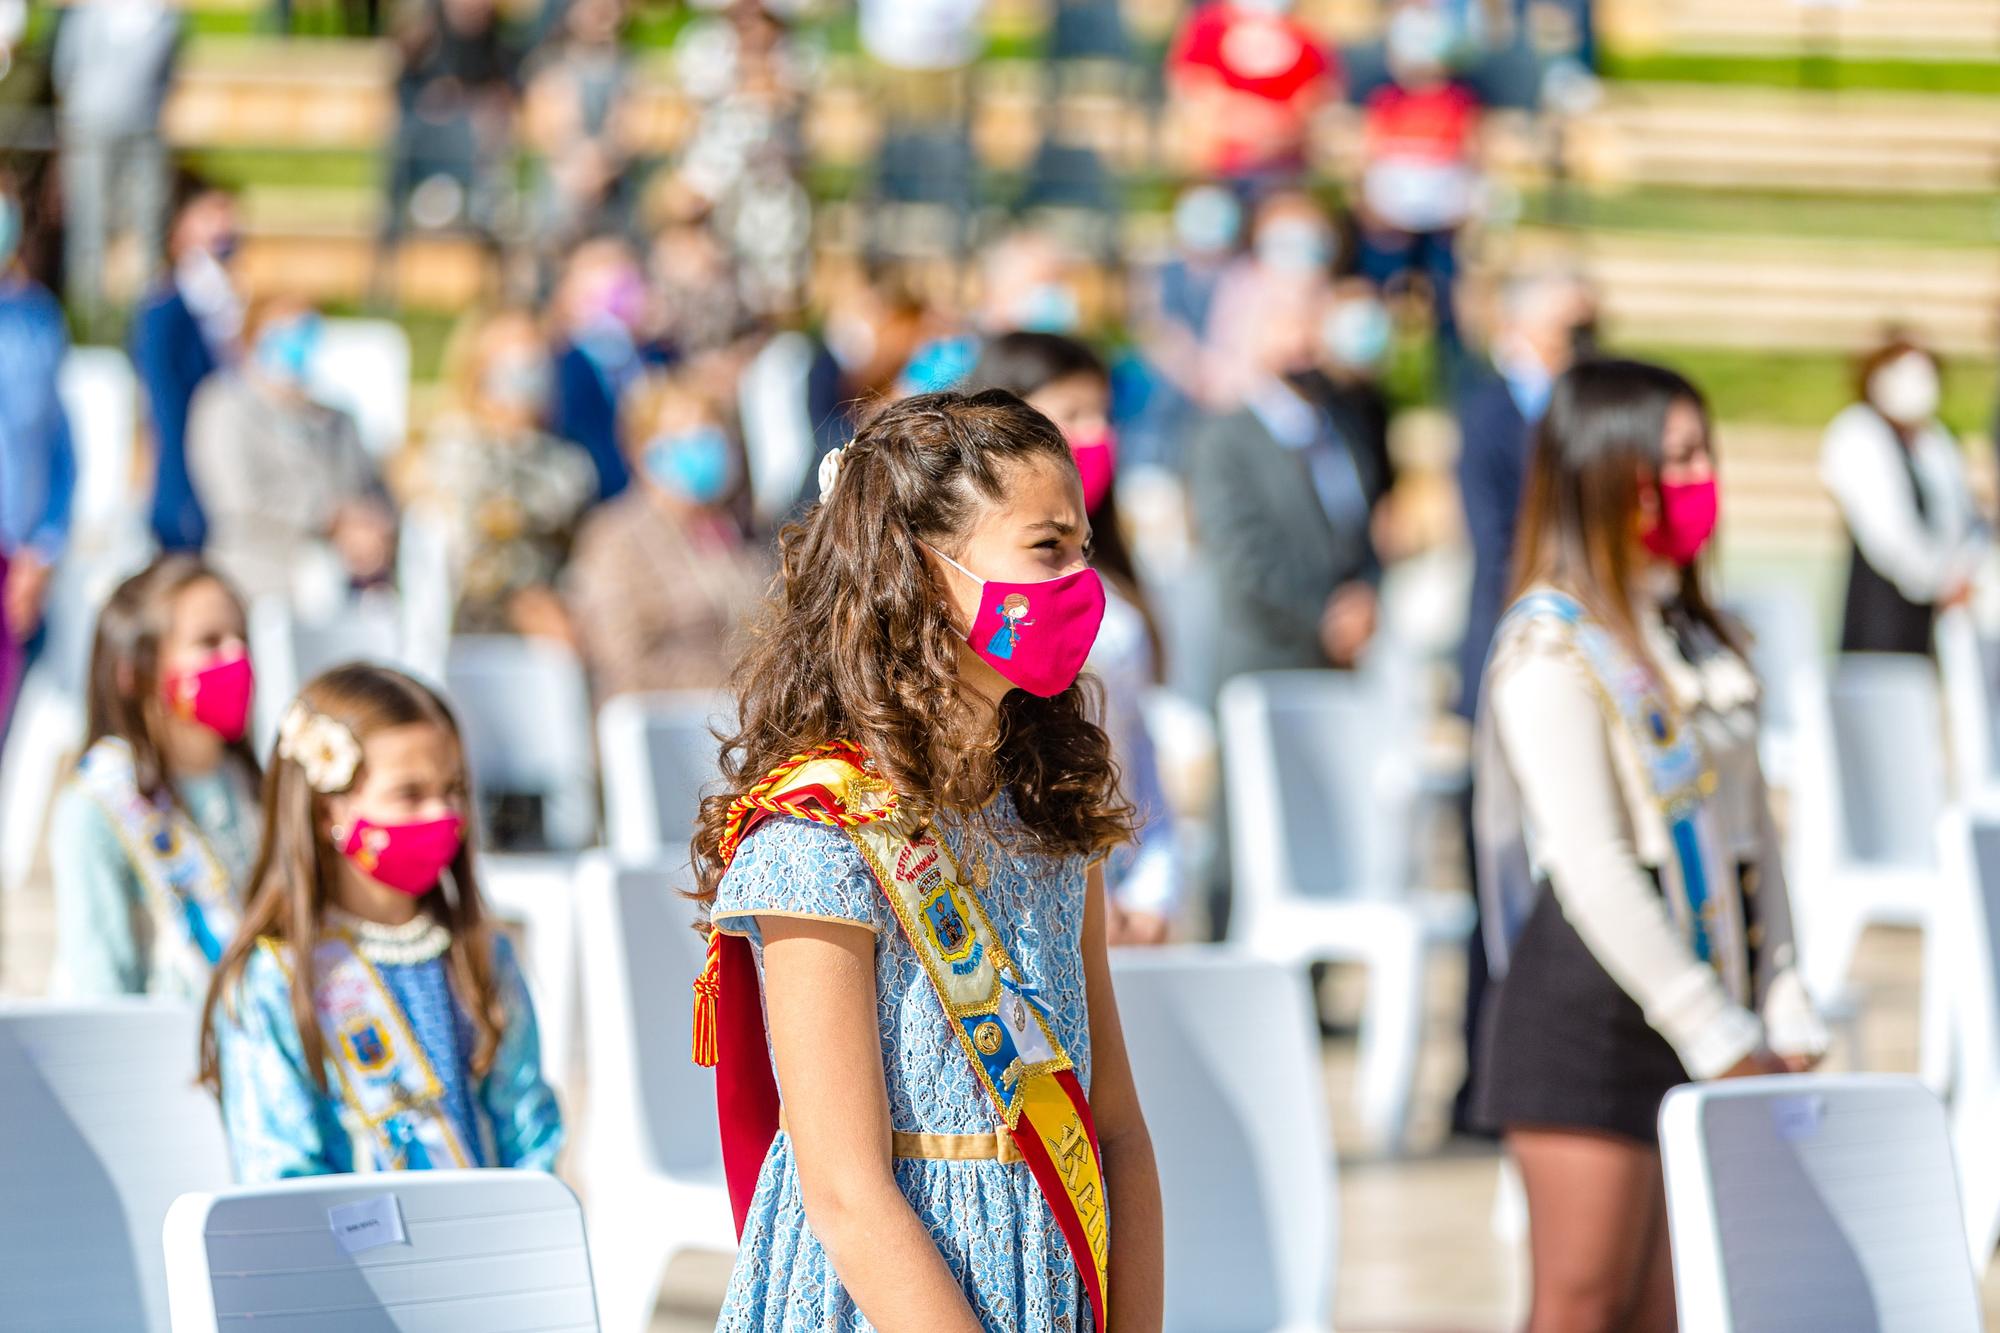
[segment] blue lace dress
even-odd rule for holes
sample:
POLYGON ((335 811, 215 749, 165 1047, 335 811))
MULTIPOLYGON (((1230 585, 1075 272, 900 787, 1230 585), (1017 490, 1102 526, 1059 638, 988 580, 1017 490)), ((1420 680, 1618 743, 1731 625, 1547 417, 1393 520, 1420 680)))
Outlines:
MULTIPOLYGON (((809 916, 857 923, 874 930, 879 1032, 893 1130, 953 1134, 993 1132, 1000 1120, 947 1025, 940 1002, 879 889, 848 836, 833 828, 793 819, 770 819, 748 836, 720 885, 712 916, 721 929, 750 935, 761 955, 758 915, 809 916)), ((1006 1333, 1084 1333, 1092 1319, 1066 1243, 1026 1164, 992 1161, 896 1160, 897 1185, 927 1228, 985 1328, 1006 1333)), ((1007 950, 1042 994, 1056 1031, 1088 1092, 1090 1072, 1087 1002, 1080 943, 1085 899, 1086 861, 1009 850, 977 830, 943 826, 944 837, 963 868, 983 853, 991 882, 980 896, 1007 950)), ((717 1330, 795 1333, 874 1328, 855 1306, 807 1223, 790 1140, 781 1132, 763 1165, 717 1330)), ((1004 795, 993 814, 1003 842, 1020 828, 1004 795)))
MULTIPOLYGON (((451 936, 422 915, 403 928, 345 919, 361 953, 373 963, 443 1084, 445 1109, 478 1165, 552 1170, 564 1136, 557 1099, 541 1074, 537 1028, 529 996, 511 945, 504 936, 495 936, 494 970, 506 1020, 491 1068, 482 1079, 469 1066, 477 1039, 473 1024, 451 988, 443 955, 451 936)), ((291 983, 278 959, 264 947, 250 953, 240 982, 217 1017, 224 1122, 240 1183, 376 1169, 373 1149, 355 1147, 370 1140, 353 1124, 341 1097, 320 1089, 309 1076, 291 1006, 291 983)), ((338 1090, 340 1080, 329 1061, 327 1087, 338 1090)))

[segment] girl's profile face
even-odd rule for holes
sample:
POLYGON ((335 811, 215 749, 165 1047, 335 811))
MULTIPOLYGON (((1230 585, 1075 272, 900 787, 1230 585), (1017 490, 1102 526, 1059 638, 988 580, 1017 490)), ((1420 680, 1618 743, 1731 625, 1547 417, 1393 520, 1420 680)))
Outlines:
POLYGON ((466 816, 466 787, 459 747, 454 737, 441 726, 422 722, 381 729, 361 742, 362 759, 355 787, 329 800, 330 824, 347 825, 358 817, 382 826, 434 820, 452 813, 466 816))
POLYGON ((158 674, 162 676, 199 670, 217 658, 240 656, 246 652, 246 633, 243 615, 234 597, 215 579, 201 578, 182 589, 172 601, 167 632, 160 644, 158 674))
POLYGON ((1695 484, 1708 480, 1714 468, 1706 430, 1700 412, 1693 403, 1681 398, 1671 405, 1666 415, 1662 445, 1661 483, 1669 485, 1695 484))
MULTIPOLYGON (((1047 581, 1087 567, 1091 535, 1076 468, 1042 456, 1014 464, 1004 475, 1005 494, 1000 501, 986 506, 971 528, 962 550, 953 557, 979 578, 994 581, 1028 583, 1047 581)), ((948 569, 945 581, 952 601, 955 624, 963 631, 977 616, 982 589, 948 569)))
POLYGON ((1105 381, 1091 374, 1075 374, 1051 381, 1026 397, 1025 401, 1052 421, 1068 440, 1104 431, 1109 425, 1110 389, 1105 381))

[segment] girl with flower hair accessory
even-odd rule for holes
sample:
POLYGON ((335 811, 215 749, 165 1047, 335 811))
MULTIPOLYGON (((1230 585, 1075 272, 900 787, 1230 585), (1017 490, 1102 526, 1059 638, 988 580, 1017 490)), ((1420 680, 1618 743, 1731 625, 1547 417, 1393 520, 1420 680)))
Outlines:
POLYGON ((58 923, 55 981, 58 993, 81 997, 146 993, 196 1000, 233 934, 255 846, 256 762, 245 739, 253 688, 242 605, 234 590, 198 558, 182 554, 165 556, 118 587, 99 616, 89 677, 86 748, 57 802, 50 840, 58 923))
POLYGON ((460 734, 447 705, 431 690, 395 670, 358 663, 335 668, 310 682, 287 710, 264 789, 264 829, 242 928, 215 971, 204 1012, 201 1077, 220 1098, 239 1180, 357 1171, 493 1166, 551 1169, 564 1135, 555 1096, 543 1078, 533 1009, 510 943, 487 923, 464 825, 469 802, 460 734))

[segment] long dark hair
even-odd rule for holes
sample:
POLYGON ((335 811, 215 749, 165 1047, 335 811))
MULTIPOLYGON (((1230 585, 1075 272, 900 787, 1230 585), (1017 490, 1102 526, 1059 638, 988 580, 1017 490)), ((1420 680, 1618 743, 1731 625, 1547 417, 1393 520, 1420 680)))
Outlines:
POLYGON ((734 677, 738 730, 722 739, 722 791, 705 799, 693 843, 699 898, 711 899, 724 869, 718 853, 729 804, 789 757, 822 743, 845 739, 865 748, 906 803, 924 812, 981 810, 1003 787, 1010 792, 1034 850, 1059 854, 1096 852, 1130 838, 1134 813, 1118 794, 1117 774, 1086 678, 1050 700, 1012 690, 1000 704, 997 731, 985 734, 977 702, 959 676, 956 632, 921 545, 956 555, 984 508, 1003 499, 1015 469, 1032 463, 1074 468, 1067 444, 1051 423, 1010 393, 922 394, 889 405, 872 418, 845 449, 832 495, 780 535, 781 576, 734 677))
MULTIPOLYGON (((108 737, 123 741, 131 750, 135 786, 148 800, 186 810, 163 751, 158 730, 164 720, 160 673, 161 647, 171 631, 175 603, 184 591, 206 580, 225 590, 242 613, 242 601, 228 582, 195 555, 168 554, 120 583, 100 613, 95 632, 87 686, 85 749, 108 737)), ((260 770, 248 741, 226 743, 225 754, 254 785, 260 770)))
MULTIPOLYGON (((1634 360, 1594 359, 1577 364, 1558 379, 1535 437, 1516 543, 1515 595, 1539 583, 1558 587, 1576 597, 1644 662, 1652 663, 1639 631, 1630 592, 1635 574, 1631 536, 1635 530, 1645 489, 1658 483, 1668 411, 1679 402, 1698 411, 1714 457, 1706 399, 1688 379, 1667 368, 1634 360)), ((1738 629, 1715 610, 1705 588, 1701 560, 1680 571, 1678 609, 1740 655, 1744 649, 1738 629)))
MULTIPOLYGON (((325 1053, 315 1003, 317 979, 313 956, 340 859, 326 834, 328 794, 315 790, 299 762, 275 754, 264 783, 262 835, 242 924, 213 973, 204 1008, 200 1055, 200 1079, 220 1095, 221 1072, 216 1028, 218 1007, 231 1002, 250 956, 264 937, 286 945, 291 971, 291 1004, 306 1067, 321 1090, 326 1090, 325 1053)), ((470 839, 466 839, 449 869, 448 881, 422 898, 420 908, 451 931, 445 970, 476 1031, 471 1068, 480 1077, 490 1068, 506 1020, 492 965, 492 941, 475 875, 470 839)), ((464 760, 457 724, 445 702, 429 688, 394 669, 352 662, 323 673, 305 686, 298 699, 314 713, 344 726, 362 748, 376 732, 409 725, 431 725, 445 731, 464 760)), ((345 789, 350 790, 366 776, 365 758, 345 789)))
MULTIPOLYGON (((1074 377, 1089 377, 1109 386, 1109 373, 1103 361, 1087 344, 1066 336, 1042 332, 1010 332, 988 341, 967 381, 967 388, 1004 390, 1025 400, 1051 384, 1074 377)), ((1114 479, 1090 515, 1093 544, 1091 564, 1114 583, 1121 594, 1140 611, 1150 643, 1157 679, 1163 671, 1163 640, 1125 538, 1114 479)))

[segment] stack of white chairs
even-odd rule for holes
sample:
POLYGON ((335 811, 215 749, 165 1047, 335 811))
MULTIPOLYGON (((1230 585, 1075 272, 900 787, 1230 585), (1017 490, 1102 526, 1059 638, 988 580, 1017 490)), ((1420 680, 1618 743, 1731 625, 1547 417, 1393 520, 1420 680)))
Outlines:
POLYGON ((1419 779, 1402 711, 1365 680, 1333 672, 1281 672, 1238 676, 1222 690, 1220 711, 1227 784, 1234 892, 1228 937, 1253 954, 1302 969, 1316 962, 1359 962, 1369 969, 1358 1075, 1362 1120, 1381 1148, 1397 1152, 1404 1143, 1424 1017, 1424 966, 1428 947, 1463 940, 1471 925, 1471 905, 1466 896, 1412 887, 1413 815, 1419 779))
POLYGON ((1990 793, 1969 804, 1954 807, 1939 822, 1939 851, 1946 889, 1935 916, 1941 945, 1927 961, 1944 968, 1943 984, 1957 999, 1952 1028, 1952 1136, 1964 1192, 1965 1226, 1974 1265, 1982 1271, 2000 1241, 2000 1121, 2000 797, 1990 793))
POLYGON ((564 1184, 544 1172, 519 1170, 462 1170, 316 1177, 184 1195, 173 1203, 163 1229, 174 1333, 207 1333, 248 1328, 279 1333, 472 1333, 597 1333, 589 1249, 578 1201, 564 1184))
POLYGON ((135 999, 82 1005, 30 1002, 0 1003, 0 1325, 12 1329, 167 1333, 168 1281, 159 1244, 160 1228, 175 1197, 187 1191, 222 1187, 232 1175, 216 1102, 195 1083, 198 1019, 187 1006, 135 999))
POLYGON ((584 972, 591 1091, 582 1174, 596 1246, 600 1308, 608 1333, 641 1333, 649 1322, 665 1268, 674 1255, 691 1249, 734 1253, 736 1239, 721 1157, 713 1075, 691 1063, 687 1043, 692 1029, 692 984, 703 965, 705 945, 693 928, 693 909, 675 888, 679 880, 664 867, 620 866, 606 855, 586 857, 577 888, 584 972))
POLYGON ((691 690, 625 694, 606 700, 597 717, 597 735, 604 790, 606 843, 620 860, 637 863, 663 861, 678 867, 685 864, 702 796, 717 776, 718 731, 730 725, 733 705, 727 696, 712 691, 691 690))
POLYGON ((1866 1329, 1873 1333, 1977 1333, 1982 1328, 1978 1292, 1966 1246, 1945 1112, 1933 1094, 1913 1079, 1879 1075, 1803 1075, 1729 1080, 1681 1086, 1667 1096, 1660 1117, 1680 1327, 1705 1333, 1779 1333, 1807 1329, 1866 1329))
POLYGON ((1208 946, 1114 951, 1112 972, 1133 1075, 1158 1162, 1165 1222, 1166 1328, 1171 1333, 1231 1333, 1251 1329, 1293 1332, 1327 1327, 1332 1312, 1337 1224, 1335 1156, 1324 1107, 1323 1079, 1311 995, 1300 970, 1208 946))
POLYGON ((1949 732, 1954 790, 1960 800, 1974 800, 2000 787, 2000 736, 1996 735, 1995 693, 2000 690, 2000 665, 1994 661, 1994 643, 1982 636, 1970 609, 1955 608, 1940 612, 1935 625, 1935 640, 1949 732))

